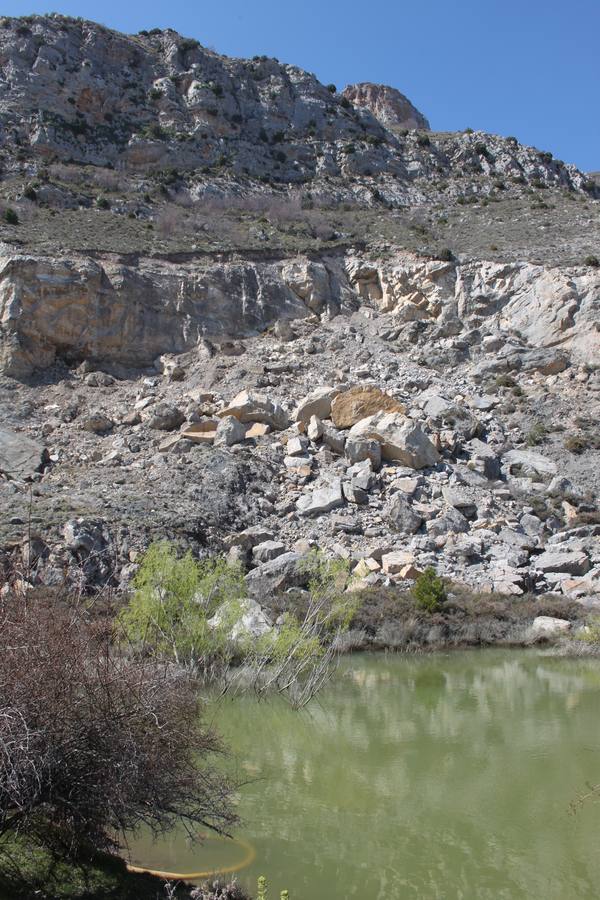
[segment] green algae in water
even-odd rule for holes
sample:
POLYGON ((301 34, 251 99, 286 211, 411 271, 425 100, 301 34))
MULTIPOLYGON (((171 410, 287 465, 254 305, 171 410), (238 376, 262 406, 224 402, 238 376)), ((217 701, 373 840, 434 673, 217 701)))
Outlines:
MULTIPOLYGON (((248 697, 220 701, 214 720, 237 755, 236 772, 248 782, 241 791, 240 811, 245 823, 237 836, 253 845, 257 858, 237 875, 241 883, 255 891, 258 874, 266 875, 273 895, 288 887, 291 900, 339 900, 343 898, 445 900, 495 900, 596 898, 600 883, 600 805, 586 804, 574 815, 569 807, 588 782, 600 781, 600 662, 593 660, 567 660, 534 651, 488 650, 416 657, 359 655, 344 661, 337 676, 308 708, 297 713, 275 698, 264 703, 248 697)), ((143 846, 144 858, 175 871, 191 871, 190 864, 234 863, 240 847, 190 849, 181 833, 157 847, 143 846)))

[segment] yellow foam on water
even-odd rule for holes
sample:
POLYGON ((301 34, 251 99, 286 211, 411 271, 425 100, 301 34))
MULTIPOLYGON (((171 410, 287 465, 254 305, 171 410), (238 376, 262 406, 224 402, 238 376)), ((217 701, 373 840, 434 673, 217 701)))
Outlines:
POLYGON ((150 868, 127 864, 128 870, 135 873, 144 873, 153 875, 168 880, 195 880, 203 878, 207 878, 218 875, 232 874, 245 868, 251 864, 256 857, 256 852, 253 846, 249 842, 242 839, 231 838, 231 841, 244 849, 245 853, 243 858, 240 862, 227 866, 205 871, 184 873, 155 870, 150 868))

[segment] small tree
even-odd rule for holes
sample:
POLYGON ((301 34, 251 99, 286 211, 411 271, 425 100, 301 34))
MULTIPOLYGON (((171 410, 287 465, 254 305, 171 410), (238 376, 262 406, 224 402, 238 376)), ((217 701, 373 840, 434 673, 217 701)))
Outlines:
POLYGON ((115 849, 122 836, 144 826, 159 836, 181 820, 192 829, 198 825, 224 833, 238 820, 232 806, 232 786, 209 761, 223 749, 215 734, 202 723, 197 687, 186 673, 152 659, 125 658, 114 649, 108 627, 89 624, 78 612, 56 603, 44 607, 12 596, 0 605, 0 861, 4 838, 16 835, 30 839, 62 856, 75 856, 88 849, 115 849))
POLYGON ((168 656, 172 656, 177 662, 190 661, 207 665, 226 652, 226 634, 229 626, 233 625, 236 617, 235 603, 230 605, 229 614, 217 630, 208 625, 208 620, 223 602, 240 600, 247 595, 242 569, 221 558, 212 558, 201 561, 195 560, 190 551, 178 559, 175 548, 167 540, 150 546, 133 581, 134 595, 119 618, 129 640, 137 644, 145 644, 168 656))
POLYGON ((439 611, 447 599, 447 594, 444 581, 441 577, 437 576, 433 568, 429 567, 420 575, 416 578, 412 591, 414 597, 418 606, 423 609, 429 612, 434 612, 439 611))

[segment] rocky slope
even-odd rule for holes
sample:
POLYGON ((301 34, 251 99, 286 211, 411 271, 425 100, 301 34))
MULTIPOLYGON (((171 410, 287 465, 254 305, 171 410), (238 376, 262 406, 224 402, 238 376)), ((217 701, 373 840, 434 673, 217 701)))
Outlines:
POLYGON ((0 229, 0 543, 5 564, 35 584, 126 585, 147 542, 164 535, 200 553, 226 552, 245 565, 254 595, 301 582, 300 559, 312 546, 349 558, 363 583, 408 583, 428 565, 473 589, 511 594, 558 592, 591 606, 600 592, 600 518, 596 506, 600 444, 598 350, 600 314, 600 219, 595 185, 578 171, 510 138, 478 134, 436 134, 400 92, 382 86, 357 84, 340 93, 299 69, 269 59, 229 60, 167 30, 127 37, 88 22, 50 16, 1 21, 0 33, 0 113, 4 222, 0 229))

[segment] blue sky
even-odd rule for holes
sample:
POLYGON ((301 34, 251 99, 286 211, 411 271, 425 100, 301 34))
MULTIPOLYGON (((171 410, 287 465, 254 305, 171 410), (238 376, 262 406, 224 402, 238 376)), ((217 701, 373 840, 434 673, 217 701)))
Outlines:
MULTIPOLYGON (((345 84, 360 81, 382 82, 399 88, 425 113, 435 130, 456 130, 469 127, 516 137, 586 170, 600 170, 600 0, 486 0, 345 0, 210 0, 171 0, 167 3, 154 0, 105 0, 102 4, 88 0, 47 0, 55 11, 101 21, 105 25, 129 32, 156 27, 171 27, 222 53, 235 56, 270 55, 312 71, 325 83, 345 84)), ((48 11, 47 5, 33 0, 3 0, 2 14, 15 15, 48 11)))

